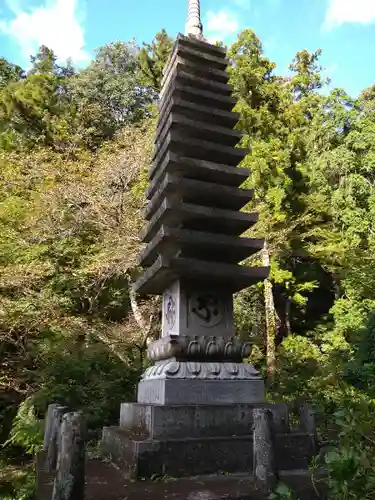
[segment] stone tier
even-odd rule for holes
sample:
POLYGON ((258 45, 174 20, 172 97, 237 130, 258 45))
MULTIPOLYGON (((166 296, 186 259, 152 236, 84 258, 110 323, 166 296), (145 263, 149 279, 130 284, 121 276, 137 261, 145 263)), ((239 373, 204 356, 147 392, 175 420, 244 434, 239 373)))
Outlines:
POLYGON ((243 233, 254 225, 258 220, 258 214, 254 213, 239 212, 186 203, 172 197, 167 198, 162 203, 140 235, 140 238, 146 243, 150 242, 156 235, 163 225, 170 227, 178 227, 182 226, 187 229, 205 231, 212 233, 233 236, 237 236, 243 233))
POLYGON ((160 100, 159 109, 161 109, 165 102, 165 96, 168 96, 175 83, 179 83, 187 86, 206 91, 213 92, 218 95, 227 96, 231 98, 229 102, 233 102, 233 98, 230 97, 231 95, 232 89, 230 85, 216 80, 215 75, 197 75, 194 66, 186 65, 182 61, 176 64, 160 94, 160 100))
POLYGON ((153 197, 150 201, 145 211, 145 216, 146 220, 150 220, 160 206, 163 200, 168 198, 171 199, 175 198, 191 204, 208 206, 215 208, 238 211, 252 199, 253 195, 253 191, 219 184, 192 179, 175 177, 173 174, 166 174, 163 179, 153 197))
POLYGON ((211 140, 204 140, 197 137, 188 136, 188 134, 184 135, 184 129, 177 129, 172 128, 168 129, 164 135, 157 139, 155 156, 153 158, 152 170, 150 172, 151 179, 158 171, 158 167, 163 161, 168 150, 174 153, 191 158, 219 163, 229 166, 235 167, 244 159, 248 152, 246 149, 230 147, 219 144, 211 140))
POLYGON ((161 83, 162 89, 167 85, 171 74, 174 70, 176 65, 181 62, 194 68, 200 68, 205 76, 209 74, 215 75, 216 80, 220 80, 220 75, 225 84, 228 80, 228 75, 226 71, 229 61, 226 57, 226 52, 221 48, 216 51, 216 46, 203 42, 198 43, 193 37, 186 37, 179 35, 176 40, 168 61, 164 69, 161 83))
POLYGON ((152 265, 160 254, 168 258, 172 258, 176 255, 186 258, 193 258, 208 261, 213 261, 231 264, 235 264, 245 259, 250 255, 254 254, 261 250, 263 246, 263 239, 243 238, 233 236, 219 235, 212 233, 175 228, 171 228, 167 226, 162 226, 154 238, 141 253, 138 259, 138 264, 144 267, 148 267, 152 265))
MULTIPOLYGON (((160 128, 157 130, 158 138, 156 142, 157 147, 156 154, 158 153, 159 144, 163 144, 163 140, 169 131, 183 132, 186 138, 191 138, 200 139, 220 144, 220 145, 232 147, 236 146, 241 137, 241 133, 230 128, 197 120, 197 118, 187 117, 185 116, 177 110, 169 113, 160 124, 160 128)), ((233 154, 237 154, 236 150, 233 154)), ((245 149, 245 154, 248 152, 245 149)))
POLYGON ((218 362, 180 361, 166 360, 158 362, 146 370, 138 386, 138 403, 161 405, 194 404, 210 405, 217 404, 251 404, 263 402, 265 396, 263 379, 250 363, 218 362))
POLYGON ((269 274, 269 267, 246 267, 237 265, 202 261, 195 259, 178 257, 168 258, 162 255, 160 255, 151 267, 149 267, 139 279, 135 282, 133 287, 134 291, 140 295, 161 294, 171 285, 179 279, 184 279, 209 284, 215 288, 217 287, 226 288, 227 292, 231 294, 235 293, 254 284, 267 278, 269 274))
POLYGON ((273 417, 274 456, 276 469, 282 471, 301 469, 307 470, 312 459, 317 453, 316 437, 303 429, 290 430, 286 405, 270 405, 265 403, 258 405, 190 405, 166 406, 139 404, 131 404, 121 405, 120 427, 107 427, 103 429, 101 449, 114 460, 124 472, 135 478, 149 478, 155 475, 167 475, 173 477, 182 477, 216 473, 253 472, 253 410, 260 407, 270 409, 273 417))
POLYGON ((166 174, 170 174, 175 177, 195 179, 207 182, 216 182, 224 185, 238 187, 246 180, 249 174, 249 170, 244 168, 234 168, 230 166, 193 158, 184 157, 171 152, 168 152, 160 164, 154 177, 150 183, 150 185, 146 192, 147 199, 152 199, 160 185, 162 180, 166 174))
MULTIPOLYGON (((132 431, 136 433, 142 433, 147 439, 158 440, 186 438, 246 436, 250 434, 253 426, 253 410, 260 407, 271 410, 274 431, 279 434, 290 433, 289 412, 287 404, 272 404, 263 402, 259 404, 242 404, 200 405, 196 404, 190 405, 185 404, 164 406, 133 403, 121 403, 119 428, 124 431, 132 431)), ((300 424, 295 431, 299 433, 308 433, 300 424)))

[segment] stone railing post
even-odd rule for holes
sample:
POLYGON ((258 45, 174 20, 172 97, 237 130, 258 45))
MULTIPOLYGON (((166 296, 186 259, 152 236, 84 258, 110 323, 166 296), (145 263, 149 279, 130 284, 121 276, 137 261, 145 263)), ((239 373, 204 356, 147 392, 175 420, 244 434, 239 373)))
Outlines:
POLYGON ((67 411, 67 407, 54 404, 48 406, 46 421, 44 439, 44 451, 46 452, 45 469, 46 472, 52 472, 56 470, 56 465, 58 457, 58 443, 62 417, 67 411))
POLYGON ((54 484, 52 500, 84 500, 85 484, 85 440, 86 430, 85 419, 79 411, 78 413, 68 413, 63 416, 61 427, 59 443, 59 452, 56 475, 54 484))
POLYGON ((270 490, 274 484, 276 477, 274 467, 273 430, 272 429, 272 413, 269 409, 263 408, 259 408, 253 410, 253 465, 255 478, 262 490, 270 490))

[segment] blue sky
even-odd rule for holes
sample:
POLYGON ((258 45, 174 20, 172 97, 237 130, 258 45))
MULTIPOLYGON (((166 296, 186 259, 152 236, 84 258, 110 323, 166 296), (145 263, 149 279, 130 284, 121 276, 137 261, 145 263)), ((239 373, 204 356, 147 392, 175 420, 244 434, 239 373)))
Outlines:
MULTIPOLYGON (((206 36, 211 40, 223 40, 227 43, 231 43, 242 28, 251 27, 263 41, 266 55, 277 63, 277 73, 286 75, 289 62, 298 50, 307 49, 311 51, 319 47, 323 50, 322 64, 326 69, 326 73, 332 80, 331 87, 341 87, 355 97, 363 88, 375 83, 375 67, 373 63, 375 47, 375 0, 201 0, 202 18, 206 36)), ((53 48, 61 60, 71 57, 78 66, 83 66, 89 62, 94 48, 114 40, 129 40, 135 37, 138 42, 150 41, 158 30, 164 27, 173 36, 184 30, 188 0, 0 0, 0 56, 27 67, 30 54, 34 53, 41 43, 53 48)))

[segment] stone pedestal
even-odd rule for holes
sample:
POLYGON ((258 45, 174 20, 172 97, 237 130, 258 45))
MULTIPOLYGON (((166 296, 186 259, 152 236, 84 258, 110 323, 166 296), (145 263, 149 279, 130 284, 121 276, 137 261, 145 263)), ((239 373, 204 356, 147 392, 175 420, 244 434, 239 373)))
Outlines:
POLYGON ((135 478, 149 478, 155 476, 185 477, 207 474, 253 472, 254 454, 253 415, 256 408, 269 409, 273 416, 274 452, 275 469, 285 471, 307 469, 316 452, 316 445, 314 436, 301 432, 291 433, 288 424, 288 417, 285 405, 254 404, 192 405, 163 405, 129 403, 121 405, 120 427, 107 427, 103 429, 101 448, 128 476, 135 478))

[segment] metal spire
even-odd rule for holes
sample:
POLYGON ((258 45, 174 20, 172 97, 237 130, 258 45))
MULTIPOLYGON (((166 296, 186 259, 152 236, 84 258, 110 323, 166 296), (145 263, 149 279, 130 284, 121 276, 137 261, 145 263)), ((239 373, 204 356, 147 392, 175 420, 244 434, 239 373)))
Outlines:
POLYGON ((188 0, 188 16, 185 31, 185 36, 192 35, 201 38, 203 34, 203 27, 201 22, 200 13, 200 0, 188 0))

